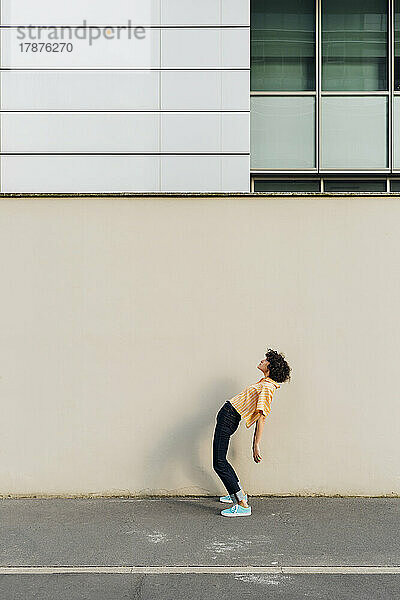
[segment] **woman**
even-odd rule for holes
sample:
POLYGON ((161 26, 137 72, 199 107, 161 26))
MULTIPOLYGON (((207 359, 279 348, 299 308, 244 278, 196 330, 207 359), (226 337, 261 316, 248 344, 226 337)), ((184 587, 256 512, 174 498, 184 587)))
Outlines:
POLYGON ((280 383, 290 380, 290 368, 283 355, 269 348, 264 358, 257 366, 265 376, 257 382, 244 389, 241 393, 226 401, 218 412, 213 441, 213 468, 220 478, 228 491, 228 495, 220 498, 220 502, 233 502, 233 507, 221 511, 221 515, 230 517, 251 515, 251 508, 247 502, 247 497, 233 468, 226 458, 230 437, 236 430, 242 417, 245 419, 247 429, 256 422, 252 448, 254 462, 259 463, 262 459, 259 446, 266 417, 270 411, 271 404, 275 390, 280 387, 280 383))

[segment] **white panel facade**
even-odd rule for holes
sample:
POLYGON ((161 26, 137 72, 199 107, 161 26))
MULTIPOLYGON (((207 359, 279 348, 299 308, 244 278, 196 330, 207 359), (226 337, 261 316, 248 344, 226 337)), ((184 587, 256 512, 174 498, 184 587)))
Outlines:
POLYGON ((210 28, 188 29, 161 29, 161 42, 162 68, 249 68, 249 47, 250 42, 249 29, 245 27, 232 29, 231 28, 210 28))
POLYGON ((237 152, 249 152, 249 139, 248 132, 249 128, 248 115, 241 113, 234 114, 214 113, 189 113, 185 114, 163 113, 161 124, 161 152, 174 152, 185 153, 185 151, 194 152, 207 152, 224 153, 237 152))
POLYGON ((161 0, 161 23, 164 25, 212 25, 221 24, 221 4, 220 0, 203 0, 200 2, 193 2, 182 0, 161 0))
POLYGON ((194 26, 217 25, 227 26, 225 25, 250 26, 250 3, 242 0, 202 0, 202 2, 191 2, 187 0, 161 0, 160 11, 161 25, 190 25, 194 26))
POLYGON ((119 156, 105 155, 98 156, 88 155, 84 156, 78 155, 39 155, 35 156, 19 155, 20 156, 1 156, 1 170, 2 192, 7 193, 76 193, 129 192, 133 190, 137 192, 152 192, 160 189, 160 156, 119 156))
POLYGON ((221 64, 226 68, 246 68, 250 69, 250 28, 236 28, 234 29, 221 29, 221 64))
POLYGON ((121 152, 183 153, 187 152, 230 153, 234 152, 241 153, 249 151, 248 123, 249 119, 248 114, 238 113, 112 113, 16 113, 6 112, 1 115, 0 127, 1 135, 1 146, 4 152, 8 153, 121 152))
POLYGON ((161 134, 161 148, 162 152, 180 153, 191 152, 221 152, 221 138, 220 129, 221 115, 208 113, 184 114, 165 113, 162 115, 161 134))
POLYGON ((225 110, 237 110, 250 111, 250 96, 249 92, 250 88, 250 71, 248 70, 237 71, 231 70, 223 71, 222 86, 222 105, 225 110))
POLYGON ((250 135, 249 137, 250 119, 249 114, 243 113, 236 114, 234 113, 224 113, 221 118, 221 134, 222 152, 250 152, 250 135))
POLYGON ((249 75, 247 71, 233 70, 166 70, 161 72, 161 109, 166 110, 192 110, 249 111, 249 75))
POLYGON ((234 192, 240 190, 246 190, 248 183, 248 174, 250 170, 250 155, 243 155, 239 156, 232 155, 222 157, 221 174, 221 189, 227 192, 234 192))
POLYGON ((4 152, 35 153, 49 153, 78 152, 94 153, 99 152, 158 152, 159 146, 159 113, 116 113, 110 114, 88 113, 2 113, 0 127, 1 135, 1 147, 4 152))
POLYGON ((158 110, 160 94, 159 85, 160 78, 158 71, 125 71, 103 70, 94 71, 60 70, 16 70, 1 72, 0 76, 1 96, 0 94, 1 110, 43 111, 104 110, 129 111, 134 106, 134 110, 158 110))
POLYGON ((249 0, 209 0, 199 3, 176 0, 135 1, 75 0, 66 3, 1 0, 1 67, 8 69, 1 72, 1 123, 0 128, 1 174, 0 185, 3 192, 50 192, 153 191, 250 191, 249 155, 250 65, 249 0), (134 26, 144 25, 141 37, 135 38, 134 26), (31 29, 16 26, 37 25, 31 29))
POLYGON ((184 192, 190 189, 197 192, 210 192, 221 190, 229 192, 245 189, 248 184, 250 167, 248 156, 163 156, 161 162, 161 184, 162 190, 167 192, 171 191, 184 192))
POLYGON ((1 110, 44 111, 86 110, 90 111, 113 110, 126 111, 130 110, 145 111, 157 110, 190 111, 212 110, 217 111, 249 111, 249 75, 247 71, 234 70, 214 71, 209 70, 123 71, 101 70, 13 70, 0 72, 0 84, 2 93, 0 97, 1 110))
POLYGON ((24 68, 39 69, 84 69, 99 68, 118 69, 122 68, 141 69, 156 68, 160 66, 160 29, 146 29, 143 38, 136 38, 131 30, 121 31, 119 40, 112 28, 107 30, 88 28, 58 28, 39 29, 35 27, 30 35, 27 28, 20 33, 18 28, 13 27, 1 29, 1 66, 7 68, 20 69, 24 68), (104 36, 101 31, 109 32, 104 36))
POLYGON ((88 25, 127 25, 129 19, 133 25, 160 25, 160 0, 115 0, 108 2, 101 0, 70 0, 66 2, 57 2, 53 0, 1 0, 2 25, 81 25, 85 20, 88 25))
POLYGON ((110 2, 87 0, 72 0, 68 2, 54 2, 54 0, 1 0, 2 25, 79 25, 85 20, 88 25, 100 26, 117 25, 125 25, 130 21, 133 26, 166 25, 250 25, 249 3, 242 0, 202 0, 202 2, 191 2, 187 0, 116 0, 110 2))
POLYGON ((195 156, 187 155, 173 156, 164 155, 161 159, 161 187, 162 191, 171 192, 185 192, 191 190, 198 192, 209 192, 221 189, 221 162, 222 158, 219 156, 195 156))
POLYGON ((243 25, 250 26, 250 2, 243 2, 243 0, 221 0, 221 16, 222 24, 227 25, 243 25))

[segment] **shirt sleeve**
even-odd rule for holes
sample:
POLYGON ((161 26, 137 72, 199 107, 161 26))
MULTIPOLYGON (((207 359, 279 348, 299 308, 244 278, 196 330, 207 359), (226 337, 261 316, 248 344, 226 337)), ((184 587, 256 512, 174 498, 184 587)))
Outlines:
POLYGON ((270 413, 272 398, 273 395, 271 390, 267 386, 262 386, 259 395, 256 407, 256 411, 261 411, 264 416, 266 416, 270 413))

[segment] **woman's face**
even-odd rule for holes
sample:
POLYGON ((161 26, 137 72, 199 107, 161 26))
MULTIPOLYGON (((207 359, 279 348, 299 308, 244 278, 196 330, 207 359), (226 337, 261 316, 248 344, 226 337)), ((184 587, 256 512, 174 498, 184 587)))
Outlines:
POLYGON ((269 370, 269 361, 265 358, 263 359, 262 359, 258 365, 258 367, 262 372, 266 374, 269 370))

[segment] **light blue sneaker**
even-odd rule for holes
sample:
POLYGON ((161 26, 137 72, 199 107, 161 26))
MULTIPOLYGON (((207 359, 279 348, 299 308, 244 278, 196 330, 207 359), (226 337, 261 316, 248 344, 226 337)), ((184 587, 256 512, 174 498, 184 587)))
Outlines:
MULTIPOLYGON (((219 499, 220 502, 227 503, 232 503, 232 499, 230 495, 225 495, 227 496, 221 496, 219 499)), ((245 501, 247 502, 248 497, 246 493, 245 496, 245 501)))
POLYGON ((234 504, 233 506, 227 509, 222 510, 221 513, 222 516, 230 517, 247 516, 251 515, 251 508, 250 506, 246 508, 238 504, 234 504))

